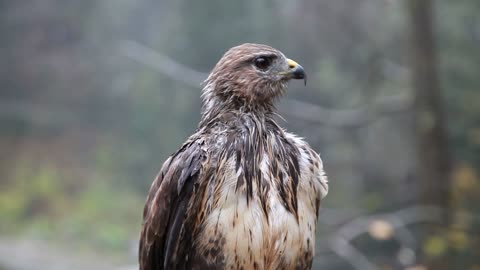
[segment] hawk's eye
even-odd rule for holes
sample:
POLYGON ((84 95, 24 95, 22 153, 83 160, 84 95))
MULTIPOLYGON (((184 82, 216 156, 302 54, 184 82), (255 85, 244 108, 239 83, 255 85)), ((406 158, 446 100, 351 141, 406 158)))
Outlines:
POLYGON ((267 69, 270 65, 271 63, 271 59, 266 57, 261 56, 256 58, 255 57, 254 63, 256 67, 262 70, 263 70, 267 69))

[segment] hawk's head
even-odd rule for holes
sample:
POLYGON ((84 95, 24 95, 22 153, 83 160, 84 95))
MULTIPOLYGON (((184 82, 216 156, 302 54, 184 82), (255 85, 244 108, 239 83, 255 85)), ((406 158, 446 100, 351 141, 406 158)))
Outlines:
POLYGON ((283 93, 286 88, 286 83, 291 79, 304 79, 306 82, 306 76, 303 67, 298 64, 294 61, 286 58, 284 54, 277 50, 267 45, 255 44, 246 43, 232 48, 226 52, 216 65, 205 82, 204 94, 206 109, 210 106, 221 105, 219 104, 207 104, 212 102, 234 105, 237 107, 255 107, 272 104, 274 99, 283 93))

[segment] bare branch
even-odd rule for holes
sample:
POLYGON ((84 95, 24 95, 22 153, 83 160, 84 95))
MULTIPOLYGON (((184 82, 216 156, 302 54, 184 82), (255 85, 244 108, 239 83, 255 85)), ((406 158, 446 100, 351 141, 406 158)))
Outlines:
POLYGON ((337 231, 336 235, 340 235, 346 239, 350 240, 368 231, 369 226, 373 220, 380 220, 378 219, 389 221, 395 230, 396 229, 412 224, 422 222, 434 222, 440 220, 442 211, 440 208, 432 206, 415 206, 408 208, 402 209, 392 213, 386 214, 379 214, 362 217, 357 218, 344 225, 337 231))
POLYGON ((330 242, 332 250, 339 256, 343 258, 351 264, 354 269, 363 270, 381 270, 377 266, 369 261, 368 258, 352 245, 351 245, 349 241, 341 237, 332 238, 330 242))
POLYGON ((208 74, 196 71, 182 64, 181 64, 165 55, 161 54, 156 51, 137 42, 130 40, 125 40, 119 43, 121 44, 119 48, 121 53, 129 58, 151 67, 160 72, 178 81, 180 81, 190 86, 197 87, 201 84, 201 82, 207 78, 208 74))
MULTIPOLYGON (((290 99, 285 99, 281 105, 280 110, 287 115, 300 118, 306 121, 312 122, 339 128, 360 127, 380 118, 382 114, 404 111, 410 106, 411 102, 408 95, 399 95, 380 98, 373 102, 372 106, 355 109, 331 109, 307 102, 290 99)), ((198 87, 203 80, 207 78, 208 74, 196 71, 150 48, 131 40, 126 40, 120 43, 120 52, 127 57, 146 65, 170 77, 175 80, 180 81, 190 86, 198 87)))
POLYGON ((411 233, 406 227, 411 224, 425 222, 437 222, 441 220, 442 213, 442 209, 432 206, 416 206, 408 208, 402 209, 398 211, 386 214, 379 214, 362 217, 357 218, 342 226, 329 240, 331 249, 339 256, 343 258, 351 264, 356 269, 370 269, 375 270, 380 269, 372 263, 357 249, 350 243, 353 239, 367 232, 372 222, 376 220, 384 220, 389 222, 396 231, 395 237, 403 246, 413 244, 415 241, 411 233))
POLYGON ((371 106, 357 109, 330 109, 314 104, 302 101, 290 99, 286 99, 280 107, 281 111, 287 115, 300 118, 307 121, 326 125, 338 128, 352 128, 364 126, 378 119, 383 115, 388 114, 405 111, 410 107, 411 101, 408 95, 395 95, 376 99, 371 106))

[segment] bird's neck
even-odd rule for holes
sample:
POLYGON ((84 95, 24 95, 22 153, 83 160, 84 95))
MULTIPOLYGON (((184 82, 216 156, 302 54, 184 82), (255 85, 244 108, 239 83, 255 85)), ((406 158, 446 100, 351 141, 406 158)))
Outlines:
POLYGON ((276 113, 275 107, 272 101, 260 102, 251 102, 239 99, 233 96, 225 97, 215 95, 213 89, 204 88, 203 96, 202 117, 201 116, 200 126, 206 125, 220 116, 226 114, 233 114, 240 115, 247 114, 261 121, 273 120, 276 113))

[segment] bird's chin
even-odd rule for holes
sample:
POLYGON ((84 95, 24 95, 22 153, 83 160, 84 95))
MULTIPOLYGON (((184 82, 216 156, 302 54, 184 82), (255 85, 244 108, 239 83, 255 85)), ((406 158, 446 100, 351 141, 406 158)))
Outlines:
POLYGON ((279 98, 284 95, 287 89, 287 85, 288 81, 284 81, 286 82, 282 82, 278 85, 279 86, 272 89, 271 90, 271 95, 270 99, 273 100, 275 100, 279 98))
POLYGON ((276 88, 279 95, 283 95, 284 94, 288 87, 288 82, 291 80, 281 80, 280 82, 279 80, 278 86, 276 88))

